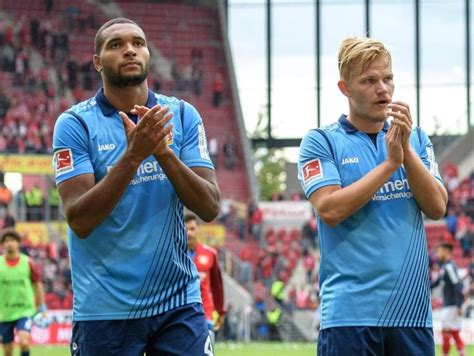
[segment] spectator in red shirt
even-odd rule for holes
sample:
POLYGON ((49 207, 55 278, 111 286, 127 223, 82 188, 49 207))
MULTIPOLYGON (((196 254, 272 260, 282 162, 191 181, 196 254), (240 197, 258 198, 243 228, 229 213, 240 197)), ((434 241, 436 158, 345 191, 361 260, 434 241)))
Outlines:
POLYGON ((201 285, 201 294, 204 311, 212 339, 214 339, 214 332, 217 332, 223 325, 225 315, 223 282, 217 254, 216 250, 197 241, 197 237, 198 223, 196 215, 189 213, 185 215, 185 221, 188 240, 188 254, 193 260, 199 273, 201 285))
POLYGON ((5 185, 3 181, 0 181, 0 204, 7 206, 11 203, 13 196, 13 195, 9 188, 5 185))
POLYGON ((305 272, 306 279, 306 283, 311 284, 315 281, 313 281, 313 277, 315 266, 315 259, 311 252, 307 251, 309 250, 304 250, 303 253, 303 265, 305 272))
POLYGON ((219 107, 222 99, 223 89, 223 81, 222 76, 220 73, 216 73, 215 78, 212 85, 213 95, 212 102, 214 107, 219 107))
POLYGON ((262 209, 258 207, 258 204, 253 211, 250 219, 251 229, 251 233, 253 237, 254 240, 262 244, 261 237, 262 228, 263 222, 263 213, 262 209))

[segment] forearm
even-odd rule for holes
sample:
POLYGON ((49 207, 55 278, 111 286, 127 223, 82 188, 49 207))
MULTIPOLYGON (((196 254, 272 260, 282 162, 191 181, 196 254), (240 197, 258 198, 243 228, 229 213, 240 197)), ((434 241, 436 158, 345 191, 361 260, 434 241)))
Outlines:
POLYGON ((112 211, 120 200, 137 170, 140 163, 136 160, 131 159, 126 153, 98 184, 96 184, 90 189, 75 199, 65 207, 66 217, 69 225, 79 238, 86 238, 112 211))
POLYGON ((36 282, 34 285, 35 302, 36 301, 38 307, 44 304, 45 304, 44 295, 43 286, 41 282, 36 282))
POLYGON ((404 154, 404 164, 410 189, 418 204, 423 212, 428 218, 438 220, 444 216, 448 199, 446 190, 431 174, 413 149, 409 147, 404 154))
POLYGON ((222 275, 220 269, 221 268, 217 265, 219 261, 215 260, 215 265, 211 271, 211 279, 212 293, 214 305, 217 312, 221 315, 225 315, 224 296, 224 292, 222 275))
POLYGON ((331 226, 335 226, 356 212, 365 205, 388 180, 398 167, 391 163, 385 161, 359 180, 341 189, 339 189, 323 197, 320 202, 316 202, 316 206, 312 200, 312 202, 324 222, 331 226))
POLYGON ((167 152, 161 155, 155 155, 155 157, 174 188, 179 198, 187 208, 194 212, 202 219, 207 222, 212 221, 217 216, 219 209, 219 190, 217 186, 199 176, 188 167, 176 156, 172 150, 168 150, 167 152))

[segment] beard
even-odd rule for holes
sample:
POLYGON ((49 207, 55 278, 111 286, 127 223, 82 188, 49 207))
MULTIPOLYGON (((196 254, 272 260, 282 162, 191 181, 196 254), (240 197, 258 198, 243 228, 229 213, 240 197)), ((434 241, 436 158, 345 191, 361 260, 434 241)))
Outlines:
POLYGON ((130 75, 125 75, 120 72, 120 68, 118 71, 114 71, 112 68, 104 66, 103 69, 103 73, 109 82, 111 84, 116 87, 122 88, 127 87, 138 86, 145 81, 149 73, 149 63, 144 68, 141 64, 142 69, 140 74, 130 75))
POLYGON ((387 118, 386 111, 376 111, 366 107, 366 108, 353 107, 353 111, 356 116, 364 119, 364 121, 372 123, 380 123, 384 122, 387 118))

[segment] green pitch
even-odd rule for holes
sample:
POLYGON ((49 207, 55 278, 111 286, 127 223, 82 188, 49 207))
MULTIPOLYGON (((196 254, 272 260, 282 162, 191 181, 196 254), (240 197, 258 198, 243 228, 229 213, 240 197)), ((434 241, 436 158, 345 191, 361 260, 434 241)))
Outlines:
MULTIPOLYGON (((311 343, 250 343, 246 344, 240 343, 218 343, 215 347, 215 356, 300 356, 316 356, 315 348, 315 344, 311 343)), ((40 346, 32 347, 31 356, 65 356, 69 355, 69 351, 67 347, 40 346)), ((466 356, 474 355, 474 346, 472 345, 466 347, 466 356)), ((452 345, 451 349, 450 356, 454 356, 458 354, 452 345)), ((436 356, 441 356, 441 350, 439 346, 436 347, 436 356)), ((19 351, 16 349, 13 355, 19 355, 19 351)), ((0 355, 3 356, 3 351, 0 351, 0 355)))

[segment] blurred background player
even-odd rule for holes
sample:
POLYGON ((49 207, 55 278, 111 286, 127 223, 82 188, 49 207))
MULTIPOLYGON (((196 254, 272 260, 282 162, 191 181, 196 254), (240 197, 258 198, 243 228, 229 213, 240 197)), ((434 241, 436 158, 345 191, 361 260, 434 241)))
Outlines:
POLYGON ((433 147, 427 135, 419 128, 413 128, 409 105, 399 101, 392 101, 394 89, 391 55, 382 42, 368 38, 347 38, 341 42, 338 56, 340 77, 338 87, 349 103, 349 115, 341 115, 337 123, 309 132, 302 140, 298 165, 298 174, 306 195, 318 214, 318 225, 321 244, 320 279, 321 313, 321 330, 318 342, 318 356, 357 354, 393 355, 403 350, 406 355, 434 355, 427 244, 422 213, 434 220, 442 218, 446 212, 447 195, 435 161, 433 147), (393 120, 391 124, 386 119, 391 116, 393 120))
POLYGON ((217 254, 215 249, 197 241, 198 223, 197 216, 192 213, 186 213, 185 219, 188 241, 188 255, 193 259, 200 276, 201 287, 200 285, 202 299, 204 310, 211 335, 214 340, 215 332, 220 330, 223 325, 225 316, 224 301, 224 292, 222 276, 217 254))
POLYGON ((442 325, 442 337, 443 341, 442 346, 443 356, 448 356, 450 348, 450 339, 451 335, 455 341, 458 352, 460 356, 464 356, 464 343, 460 334, 462 315, 462 307, 463 299, 462 288, 463 286, 458 274, 458 270, 452 258, 453 245, 448 242, 443 242, 437 246, 436 252, 441 268, 438 276, 432 284, 432 288, 441 285, 443 297, 442 317, 441 321, 442 325))
POLYGON ((214 170, 207 151, 205 131, 200 115, 192 105, 172 97, 157 94, 148 89, 147 80, 150 63, 150 54, 145 33, 133 20, 117 18, 105 22, 97 32, 95 42, 94 67, 101 75, 103 86, 93 98, 74 106, 59 117, 55 125, 53 145, 56 181, 67 221, 74 299, 71 353, 75 355, 139 355, 146 354, 213 355, 212 346, 201 302, 197 270, 186 254, 187 246, 183 206, 195 211, 204 221, 212 221, 218 215, 219 193, 214 170))
POLYGON ((29 349, 32 318, 37 312, 43 312, 47 309, 44 303, 44 294, 40 276, 32 260, 27 255, 20 253, 21 241, 21 237, 15 230, 7 230, 2 234, 1 241, 4 251, 2 256, 0 256, 0 335, 4 350, 5 356, 11 356, 13 353, 14 331, 17 330, 20 346, 21 356, 26 356, 30 354, 29 349))

